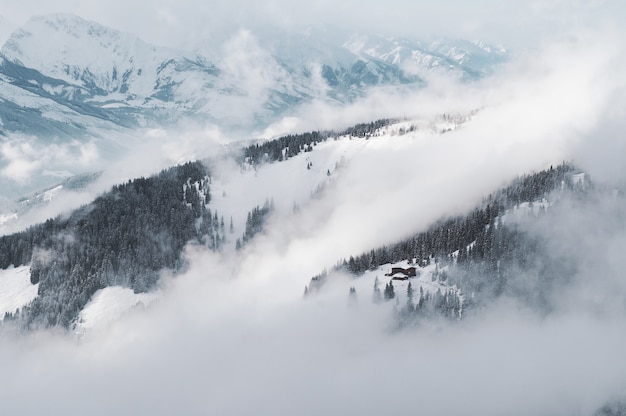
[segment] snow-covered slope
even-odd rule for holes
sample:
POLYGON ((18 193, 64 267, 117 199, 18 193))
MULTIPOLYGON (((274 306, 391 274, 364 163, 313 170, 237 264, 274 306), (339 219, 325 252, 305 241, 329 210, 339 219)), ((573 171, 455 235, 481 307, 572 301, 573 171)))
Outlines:
POLYGON ((159 297, 158 292, 136 294, 130 289, 117 286, 112 286, 97 291, 79 315, 74 328, 75 333, 80 335, 93 330, 102 328, 118 319, 124 314, 130 311, 134 308, 147 306, 159 297))
POLYGON ((21 267, 11 267, 5 270, 0 270, 0 320, 4 319, 5 313, 13 314, 16 310, 21 308, 31 302, 37 295, 39 284, 33 285, 30 280, 30 266, 23 266, 21 267))

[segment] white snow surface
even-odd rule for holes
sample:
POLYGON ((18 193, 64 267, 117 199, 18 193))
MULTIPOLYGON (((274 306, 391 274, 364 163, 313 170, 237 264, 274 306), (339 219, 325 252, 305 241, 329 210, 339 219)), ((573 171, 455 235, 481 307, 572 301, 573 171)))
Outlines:
POLYGON ((74 329, 76 334, 83 334, 87 331, 102 328, 118 319, 126 313, 138 307, 146 307, 160 297, 159 292, 141 293, 134 293, 132 289, 116 286, 111 286, 97 291, 79 315, 74 329))
POLYGON ((39 284, 33 285, 30 281, 30 266, 25 266, 15 267, 11 266, 10 268, 4 270, 0 270, 0 320, 4 319, 5 312, 12 313, 33 301, 37 296, 38 288, 39 284))
POLYGON ((510 209, 507 210, 501 217, 502 222, 505 223, 508 221, 513 221, 522 219, 528 217, 533 216, 537 216, 541 210, 546 210, 552 206, 552 202, 551 202, 544 198, 544 199, 533 202, 523 202, 510 209))

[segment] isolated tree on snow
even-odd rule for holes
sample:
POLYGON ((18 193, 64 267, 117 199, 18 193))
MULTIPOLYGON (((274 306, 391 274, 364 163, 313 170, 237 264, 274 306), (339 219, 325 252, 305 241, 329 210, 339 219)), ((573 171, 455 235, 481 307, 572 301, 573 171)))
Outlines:
POLYGON ((409 282, 407 288, 407 309, 409 312, 413 311, 414 307, 413 303, 414 291, 411 282, 409 282))
POLYGON ((378 276, 376 276, 374 284, 373 293, 373 297, 372 299, 374 303, 378 303, 380 302, 382 298, 380 289, 378 285, 379 285, 379 281, 378 276))

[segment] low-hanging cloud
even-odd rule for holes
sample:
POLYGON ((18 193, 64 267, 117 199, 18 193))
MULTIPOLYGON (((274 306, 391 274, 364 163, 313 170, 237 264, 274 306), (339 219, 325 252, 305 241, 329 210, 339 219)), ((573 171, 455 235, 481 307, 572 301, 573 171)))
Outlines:
MULTIPOLYGON (((175 411, 187 414, 329 414, 421 411, 431 414, 592 414, 596 409, 623 392, 626 370, 620 358, 626 341, 623 314, 599 317, 582 310, 575 314, 555 315, 543 319, 505 303, 494 305, 479 317, 457 324, 436 324, 396 331, 391 316, 391 305, 371 305, 368 294, 362 293, 357 304, 348 305, 347 292, 333 289, 305 301, 293 296, 289 301, 280 295, 282 282, 280 268, 259 292, 253 272, 232 276, 231 266, 205 253, 189 253, 192 269, 172 282, 163 299, 146 310, 139 310, 100 333, 93 333, 78 343, 62 335, 34 334, 16 340, 4 333, 0 345, 5 376, 2 380, 3 410, 30 413, 41 411, 75 414, 88 410, 91 414, 130 413, 170 414, 175 411)), ((259 269, 276 267, 272 258, 256 263, 259 269)))

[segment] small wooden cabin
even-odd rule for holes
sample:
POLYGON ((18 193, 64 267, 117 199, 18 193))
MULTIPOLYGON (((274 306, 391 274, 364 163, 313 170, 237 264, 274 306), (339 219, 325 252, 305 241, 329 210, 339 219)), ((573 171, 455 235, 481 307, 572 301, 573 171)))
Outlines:
POLYGON ((417 272, 416 267, 410 267, 406 268, 398 267, 392 267, 391 271, 384 276, 391 276, 393 280, 408 280, 409 278, 417 276, 417 272))

